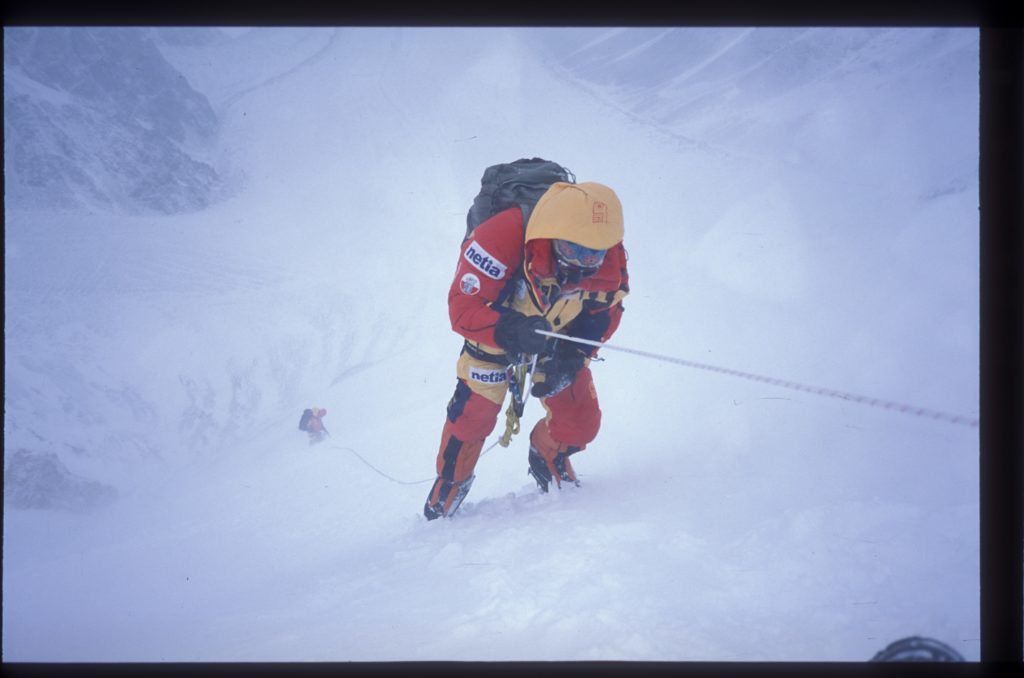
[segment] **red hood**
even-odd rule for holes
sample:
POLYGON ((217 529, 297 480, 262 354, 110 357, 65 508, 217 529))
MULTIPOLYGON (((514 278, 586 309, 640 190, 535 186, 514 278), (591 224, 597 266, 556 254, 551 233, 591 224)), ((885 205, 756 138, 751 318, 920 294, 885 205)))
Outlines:
MULTIPOLYGON (((534 299, 543 299, 546 297, 540 291, 542 287, 550 286, 555 276, 556 263, 550 239, 534 239, 525 243, 524 269, 527 281, 533 289, 534 299)), ((591 292, 614 292, 622 286, 625 267, 625 250, 620 242, 607 251, 604 261, 596 273, 584 279, 577 285, 560 289, 562 293, 580 290, 591 292)))

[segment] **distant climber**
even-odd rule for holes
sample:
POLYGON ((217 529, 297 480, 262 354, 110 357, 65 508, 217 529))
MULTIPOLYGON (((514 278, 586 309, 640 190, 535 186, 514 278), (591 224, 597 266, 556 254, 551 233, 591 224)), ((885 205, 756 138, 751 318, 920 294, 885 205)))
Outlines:
POLYGON ((327 413, 326 409, 314 407, 303 411, 299 424, 299 429, 308 432, 311 445, 322 441, 325 434, 330 435, 324 426, 322 420, 327 413))

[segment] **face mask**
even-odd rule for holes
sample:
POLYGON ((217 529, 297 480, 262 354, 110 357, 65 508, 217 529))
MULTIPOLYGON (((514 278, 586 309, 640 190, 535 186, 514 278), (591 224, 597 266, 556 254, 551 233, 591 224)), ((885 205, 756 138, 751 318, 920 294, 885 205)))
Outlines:
POLYGON ((584 279, 596 273, 599 267, 584 267, 573 264, 565 263, 561 261, 557 261, 556 274, 556 278, 561 287, 578 285, 584 279))

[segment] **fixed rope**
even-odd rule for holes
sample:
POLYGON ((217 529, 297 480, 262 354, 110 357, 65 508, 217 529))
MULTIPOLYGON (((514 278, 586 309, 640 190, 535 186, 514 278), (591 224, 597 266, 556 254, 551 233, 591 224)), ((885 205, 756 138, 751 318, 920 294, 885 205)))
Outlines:
MULTIPOLYGON (((824 397, 829 397, 903 414, 977 428, 980 424, 978 419, 917 406, 889 401, 878 398, 795 382, 648 352, 541 330, 535 330, 538 334, 592 346, 629 353, 661 361, 712 372, 824 397)), ((519 433, 519 417, 529 395, 530 383, 526 383, 517 413, 511 404, 507 413, 506 433, 481 452, 481 457, 499 445, 507 448, 513 434, 519 433)), ((405 485, 423 484, 435 481, 433 477, 414 481, 402 480, 389 475, 372 464, 350 447, 334 445, 334 449, 348 451, 373 471, 392 482, 405 485)), ((521 386, 527 377, 532 374, 534 365, 517 365, 517 377, 521 386)))
POLYGON ((391 481, 399 484, 408 485, 424 484, 428 482, 432 482, 436 479, 433 477, 421 480, 412 481, 408 481, 395 478, 377 468, 358 453, 353 448, 337 445, 332 445, 333 449, 336 449, 350 452, 365 465, 383 477, 391 481))
POLYGON ((732 369, 705 364, 653 353, 541 330, 535 330, 538 334, 592 346, 630 353, 653 359, 740 378, 825 397, 830 397, 908 415, 922 417, 954 424, 979 427, 979 419, 876 398, 759 375, 732 369))
MULTIPOLYGON (((515 379, 519 392, 518 400, 515 394, 506 413, 506 430, 502 436, 481 452, 480 457, 484 456, 496 446, 508 447, 513 435, 518 434, 520 430, 520 420, 525 404, 528 399, 532 378, 528 382, 526 377, 531 377, 536 364, 537 356, 533 356, 531 363, 524 362, 510 366, 510 377, 515 379)), ((389 475, 372 464, 352 448, 333 444, 333 449, 347 451, 351 453, 366 466, 381 476, 397 484, 410 485, 423 484, 434 481, 435 477, 413 481, 402 480, 389 475)))

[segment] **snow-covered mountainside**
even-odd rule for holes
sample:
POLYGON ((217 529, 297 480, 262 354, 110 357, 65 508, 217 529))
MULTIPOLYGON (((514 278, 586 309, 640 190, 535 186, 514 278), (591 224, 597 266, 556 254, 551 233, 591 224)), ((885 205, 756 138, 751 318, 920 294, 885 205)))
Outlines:
MULTIPOLYGON (((574 461, 583 486, 540 496, 526 473, 526 435, 483 455, 471 494, 455 519, 426 522, 422 515, 461 341, 449 328, 445 299, 468 209, 486 166, 520 157, 543 156, 614 188, 624 204, 631 291, 615 344, 737 370, 978 417, 978 31, 937 29, 493 29, 289 28, 230 31, 123 29, 100 41, 94 29, 5 29, 6 188, 5 241, 5 464, 3 658, 8 661, 481 660, 866 660, 896 638, 919 634, 945 641, 971 661, 979 658, 978 429, 605 350, 593 369, 603 412, 601 435, 574 461), (328 440, 311 447, 297 427, 300 412, 313 405, 327 408, 328 440), (59 39, 108 55, 68 72, 48 44, 59 39)), ((530 400, 523 429, 544 413, 530 400)))
POLYGON ((976 36, 970 31, 951 31, 859 28, 745 29, 658 28, 610 31, 596 37, 591 30, 559 31, 548 39, 542 31, 532 34, 555 67, 636 117, 693 144, 724 153, 754 157, 767 155, 795 170, 827 174, 833 182, 840 179, 876 190, 918 191, 909 197, 921 199, 968 189, 978 166, 974 144, 936 144, 936 140, 964 135, 963 121, 977 114, 977 93, 957 88, 977 75, 976 36), (852 92, 864 93, 854 109, 849 104, 852 92), (865 137, 874 140, 870 149, 863 146, 865 137))
POLYGON ((208 207, 221 183, 217 170, 206 159, 208 147, 217 130, 218 120, 206 98, 194 89, 165 59, 147 31, 129 28, 42 28, 5 28, 4 83, 5 165, 5 198, 9 206, 83 208, 106 212, 174 214, 208 207))

